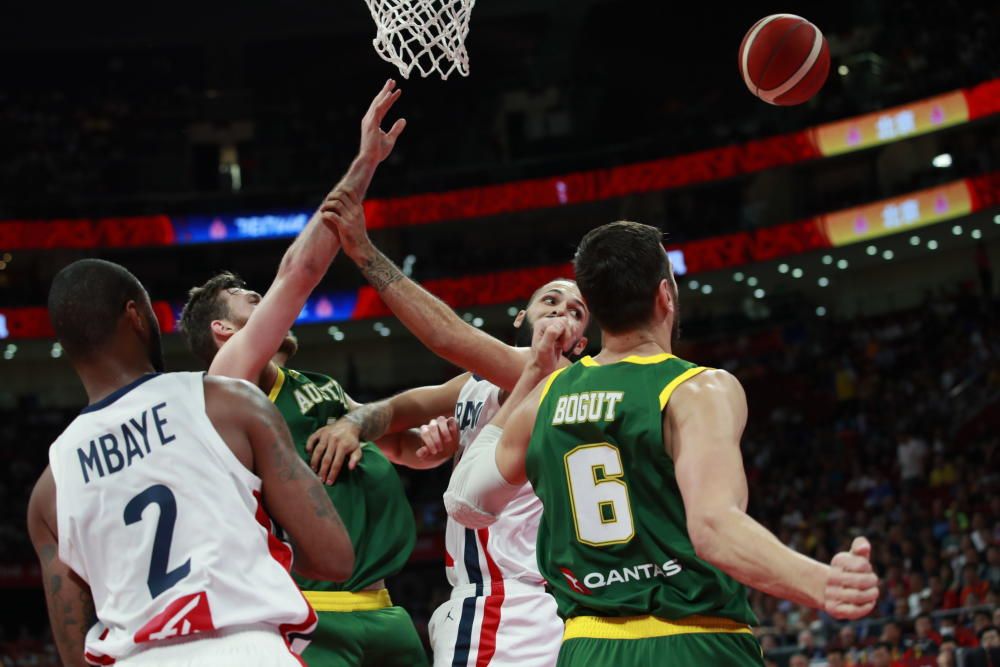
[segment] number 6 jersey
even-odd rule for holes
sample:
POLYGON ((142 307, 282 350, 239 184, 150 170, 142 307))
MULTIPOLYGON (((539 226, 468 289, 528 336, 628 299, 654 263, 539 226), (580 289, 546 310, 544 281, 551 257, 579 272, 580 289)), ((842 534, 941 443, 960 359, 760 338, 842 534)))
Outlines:
POLYGON ((261 480, 245 467, 221 438, 205 412, 203 373, 173 373, 143 376, 82 411, 49 449, 50 466, 56 483, 59 557, 90 586, 99 623, 86 636, 86 659, 92 664, 107 665, 155 641, 237 626, 270 626, 282 634, 292 651, 301 652, 317 618, 290 577, 291 549, 273 535, 271 521, 261 503, 261 480))
POLYGON ((687 531, 685 513, 672 462, 665 451, 661 416, 675 387, 706 369, 667 354, 644 357, 634 356, 603 366, 588 356, 547 379, 526 457, 527 475, 543 505, 537 548, 541 571, 551 586, 561 617, 592 616, 617 617, 651 615, 669 620, 695 615, 722 617, 755 625, 744 586, 697 556, 687 531))

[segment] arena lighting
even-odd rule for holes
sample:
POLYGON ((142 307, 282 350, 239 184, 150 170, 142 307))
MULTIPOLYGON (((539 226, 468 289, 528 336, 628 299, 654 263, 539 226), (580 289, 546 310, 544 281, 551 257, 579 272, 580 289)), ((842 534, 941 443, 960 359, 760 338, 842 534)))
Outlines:
POLYGON ((754 296, 759 299, 765 298, 766 294, 765 290, 759 288, 754 291, 754 296))
POLYGON ((817 282, 820 287, 826 287, 830 284, 828 283, 830 282, 828 278, 824 276, 825 277, 820 277, 817 282))
POLYGON ((952 228, 952 233, 956 236, 960 236, 962 233, 962 229, 961 225, 954 225, 952 228))
POLYGON ((695 290, 699 289, 700 283, 696 280, 690 280, 688 284, 688 285, 691 290, 695 290))
POLYGON ((996 215, 995 215, 993 220, 994 222, 994 224, 996 224, 1000 225, 1000 214, 996 215))
POLYGON ((751 276, 747 278, 746 283, 748 286, 753 287, 757 285, 758 281, 756 277, 752 276, 751 276))
POLYGON ((462 317, 464 321, 469 322, 473 321, 473 314, 470 312, 465 312, 462 317))
POLYGON ((830 265, 834 262, 832 256, 828 255, 824 255, 822 258, 822 263, 825 265, 830 265))
POLYGON ((930 250, 936 250, 938 247, 938 243, 936 240, 932 239, 930 240, 929 240, 927 244, 927 248, 930 250))
POLYGON ((8 262, 8 263, 12 261, 12 257, 13 258, 11 253, 4 253, 3 257, 3 261, 8 262))
POLYGON ((383 327, 383 328, 379 330, 379 335, 383 337, 387 337, 391 334, 391 330, 387 327, 383 327))
POLYGON ((7 263, 3 261, 0 261, 0 271, 5 270, 7 266, 7 263))
POLYGON ((804 273, 804 271, 800 268, 796 267, 792 272, 792 277, 796 279, 799 279, 803 277, 804 273))
POLYGON ((823 306, 818 306, 815 311, 817 316, 822 317, 826 315, 827 311, 825 307, 823 306))
POLYGON ((344 340, 345 336, 345 334, 339 331, 336 331, 332 336, 335 341, 339 342, 344 340))
POLYGON ((850 70, 849 70, 848 66, 844 65, 840 65, 837 70, 839 75, 842 76, 846 76, 848 75, 850 70))
POLYGON ((910 237, 909 241, 911 246, 919 246, 921 241, 919 236, 914 235, 910 237))
POLYGON ((386 328, 384 323, 380 321, 376 321, 373 325, 373 329, 377 332, 381 332, 382 330, 386 328))
POLYGON ((472 323, 475 327, 480 328, 483 326, 484 322, 483 318, 479 317, 475 317, 472 322, 472 323))
POLYGON ((785 263, 781 263, 778 267, 778 271, 779 273, 784 274, 788 273, 789 269, 789 265, 785 263))
POLYGON ((849 267, 849 263, 847 259, 840 259, 837 263, 837 267, 842 270, 846 269, 849 267))
POLYGON ((17 345, 10 343, 6 347, 4 351, 4 357, 7 361, 13 359, 18 349, 17 345))
POLYGON ((936 156, 932 159, 932 165, 936 168, 946 168, 951 167, 953 163, 952 156, 948 153, 944 153, 936 156))
POLYGON ((710 284, 706 284, 702 286, 701 290, 703 294, 707 295, 712 293, 713 289, 711 285, 710 284))
MULTIPOLYGON (((741 282, 744 280, 745 276, 743 272, 735 272, 733 276, 733 280, 736 282, 741 282)), ((1000 218, 1000 216, 997 217, 1000 218)))
POLYGON ((512 306, 508 307, 507 312, 508 316, 513 317, 514 317, 518 314, 519 310, 516 306, 512 306))
POLYGON ((972 238, 978 240, 982 238, 982 234, 981 230, 977 229, 973 229, 971 233, 972 238))
POLYGON ((878 251, 877 247, 873 245, 870 245, 866 247, 866 252, 869 256, 873 256, 877 254, 879 252, 878 251))
POLYGON ((56 341, 53 345, 50 352, 51 357, 57 359, 61 357, 63 353, 63 349, 60 343, 56 341))
POLYGON ((882 253, 882 257, 886 260, 892 260, 894 257, 894 253, 891 249, 887 249, 882 253))

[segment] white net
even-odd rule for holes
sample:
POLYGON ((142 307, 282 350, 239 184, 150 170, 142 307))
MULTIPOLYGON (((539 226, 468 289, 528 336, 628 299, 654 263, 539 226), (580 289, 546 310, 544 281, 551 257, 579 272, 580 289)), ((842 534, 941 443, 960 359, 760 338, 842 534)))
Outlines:
POLYGON ((469 30, 470 15, 476 0, 365 0, 377 28, 373 45, 382 58, 398 67, 403 77, 407 78, 415 67, 424 78, 437 71, 444 80, 454 71, 466 77, 469 73, 469 59, 464 43, 469 30))

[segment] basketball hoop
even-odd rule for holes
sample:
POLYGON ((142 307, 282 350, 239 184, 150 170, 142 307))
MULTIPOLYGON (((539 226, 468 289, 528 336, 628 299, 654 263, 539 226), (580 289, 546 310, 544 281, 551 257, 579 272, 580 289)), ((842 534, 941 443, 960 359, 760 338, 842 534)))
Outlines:
POLYGON ((470 17, 475 0, 365 0, 377 28, 373 44, 379 55, 385 60, 397 66, 403 77, 407 79, 414 67, 425 78, 435 71, 445 80, 454 70, 463 76, 469 75, 468 55, 464 43, 468 34, 470 17))

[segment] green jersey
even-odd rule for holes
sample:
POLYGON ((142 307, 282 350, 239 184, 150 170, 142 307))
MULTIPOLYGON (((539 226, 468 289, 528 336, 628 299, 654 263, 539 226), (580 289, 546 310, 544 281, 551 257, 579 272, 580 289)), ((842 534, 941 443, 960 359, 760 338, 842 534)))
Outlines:
POLYGON ((651 615, 673 621, 693 615, 720 617, 755 625, 744 586, 697 556, 686 528, 686 516, 672 461, 664 448, 662 413, 675 387, 705 369, 666 353, 649 357, 631 357, 603 367, 588 356, 550 377, 543 393, 526 458, 527 475, 544 507, 537 539, 538 564, 552 591, 561 617, 591 616, 618 617, 651 615))
MULTIPOLYGON (((348 531, 355 551, 355 568, 347 582, 338 583, 305 579, 295 576, 297 583, 304 590, 357 592, 386 577, 398 573, 407 561, 415 545, 416 535, 415 521, 401 482, 393 465, 373 443, 363 443, 363 457, 352 472, 345 463, 333 485, 325 487, 348 531)), ((349 411, 346 394, 337 382, 322 374, 279 369, 279 374, 269 396, 287 423, 297 450, 306 462, 311 459, 304 449, 308 439, 316 430, 333 422, 349 411)))

